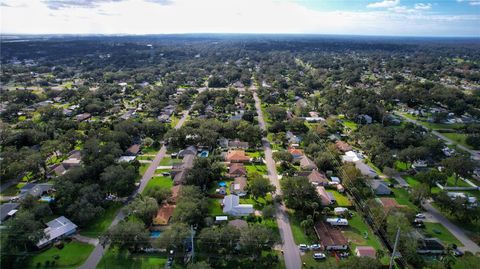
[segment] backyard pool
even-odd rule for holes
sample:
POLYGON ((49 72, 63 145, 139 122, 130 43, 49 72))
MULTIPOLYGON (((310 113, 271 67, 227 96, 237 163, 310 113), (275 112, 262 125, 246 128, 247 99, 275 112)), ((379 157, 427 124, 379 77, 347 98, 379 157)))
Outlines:
POLYGON ((50 203, 51 202, 55 200, 55 198, 50 196, 42 196, 39 200, 39 201, 44 202, 50 203))
POLYGON ((198 155, 200 156, 198 157, 204 157, 205 158, 209 156, 209 151, 205 150, 201 151, 198 155))
POLYGON ((161 231, 151 231, 150 233, 150 237, 152 238, 156 238, 160 237, 161 233, 161 231))
POLYGON ((221 187, 226 187, 227 186, 226 182, 225 182, 222 181, 217 184, 221 187))

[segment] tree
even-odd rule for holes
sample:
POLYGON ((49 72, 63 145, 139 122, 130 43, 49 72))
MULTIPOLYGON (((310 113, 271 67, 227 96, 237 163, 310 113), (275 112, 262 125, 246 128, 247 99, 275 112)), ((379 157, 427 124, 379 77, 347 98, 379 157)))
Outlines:
POLYGON ((190 227, 183 223, 178 223, 174 225, 170 225, 170 227, 162 233, 162 236, 161 236, 153 242, 153 246, 158 248, 167 249, 167 250, 171 249, 175 250, 175 254, 179 256, 179 253, 183 252, 183 248, 185 244, 185 240, 190 236, 190 227))
POLYGON ((230 225, 224 225, 226 226, 214 227, 203 228, 198 236, 198 244, 199 248, 205 252, 215 256, 219 256, 227 258, 234 254, 238 245, 240 237, 240 230, 237 228, 230 225))
POLYGON ((465 142, 473 148, 477 150, 480 149, 480 135, 476 134, 471 134, 467 135, 465 142))
POLYGON ((445 267, 445 268, 450 269, 451 269, 456 262, 456 259, 454 255, 453 254, 453 250, 451 246, 448 246, 446 251, 446 255, 442 257, 442 259, 441 260, 445 267))
POLYGON ((466 177, 470 176, 475 168, 475 164, 470 158, 462 156, 455 156, 444 159, 441 163, 444 167, 445 165, 445 171, 446 171, 448 175, 453 175, 455 179, 455 185, 457 185, 458 177, 466 177))
POLYGON ((287 177, 281 180, 281 184, 285 201, 287 206, 292 209, 301 210, 301 212, 308 212, 312 203, 319 201, 318 195, 314 186, 310 183, 306 177, 287 177))
POLYGON ((303 229, 306 234, 307 232, 307 230, 312 227, 313 227, 314 222, 313 221, 312 216, 308 215, 306 220, 301 221, 300 225, 303 229))
POLYGON ((275 216, 276 210, 274 206, 272 205, 266 205, 262 210, 262 216, 265 218, 273 218, 275 216))
POLYGON ((200 224, 203 222, 205 213, 208 211, 208 203, 203 194, 198 187, 192 186, 183 186, 180 192, 179 197, 177 200, 177 205, 173 214, 172 219, 175 222, 179 222, 193 225, 194 224, 200 224))
POLYGON ((133 202, 128 205, 127 210, 128 214, 131 214, 137 217, 143 221, 145 225, 149 225, 152 221, 154 216, 156 215, 158 208, 158 204, 155 198, 143 196, 139 195, 133 202))
POLYGON ((243 228, 242 227, 239 244, 243 252, 256 257, 260 256, 264 248, 271 248, 276 241, 275 235, 273 234, 272 230, 262 225, 258 224, 254 224, 243 228))
POLYGON ((413 202, 418 205, 419 205, 426 199, 430 196, 430 187, 426 184, 422 184, 419 184, 412 187, 412 193, 413 202))
POLYGON ((165 201, 172 196, 172 194, 171 190, 167 187, 157 186, 155 186, 152 188, 147 189, 145 195, 150 197, 155 198, 158 204, 162 204, 165 201))
POLYGON ((197 186, 203 189, 208 189, 212 182, 220 179, 224 169, 225 169, 223 165, 218 162, 214 162, 212 158, 197 158, 195 161, 193 166, 188 172, 186 179, 187 184, 197 186))
POLYGON ((117 195, 122 196, 126 196, 130 194, 134 190, 135 186, 135 182, 137 175, 134 167, 130 165, 111 165, 104 170, 100 176, 100 178, 107 192, 119 194, 117 195))
POLYGON ((111 228, 107 233, 106 238, 110 241, 113 246, 117 246, 121 249, 125 249, 131 252, 137 252, 142 248, 150 246, 150 237, 148 232, 145 228, 143 223, 134 221, 123 221, 116 225, 111 228))
POLYGON ((377 260, 369 257, 361 257, 353 256, 341 261, 338 265, 338 269, 348 269, 352 268, 361 269, 378 269, 382 268, 382 264, 377 260))
POLYGON ((286 111, 286 109, 276 105, 271 105, 273 106, 269 106, 266 110, 272 120, 275 121, 279 122, 285 120, 287 116, 286 111))
POLYGON ((293 156, 287 151, 277 151, 272 154, 273 159, 278 162, 280 161, 285 162, 289 162, 289 163, 293 161, 293 156))
POLYGON ((429 187, 429 190, 436 186, 436 183, 443 184, 447 182, 447 178, 448 178, 446 174, 437 170, 438 169, 432 169, 426 172, 421 172, 416 175, 416 178, 421 182, 425 184, 429 187))
POLYGON ((272 193, 276 190, 275 186, 271 185, 269 179, 268 179, 257 173, 253 173, 251 176, 249 186, 249 190, 253 196, 257 199, 259 197, 265 197, 268 193, 272 193))
POLYGON ((199 262, 191 263, 187 265, 187 269, 214 269, 205 261, 201 261, 199 262))

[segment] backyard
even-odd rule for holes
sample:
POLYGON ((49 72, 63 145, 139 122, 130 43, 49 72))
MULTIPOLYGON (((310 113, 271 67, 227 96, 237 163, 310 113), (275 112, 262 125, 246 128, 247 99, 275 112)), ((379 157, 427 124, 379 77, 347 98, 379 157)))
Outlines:
POLYGON ((76 241, 72 241, 68 243, 64 243, 64 246, 61 250, 56 247, 52 247, 32 257, 29 262, 27 268, 39 268, 38 264, 51 268, 76 268, 80 265, 87 259, 89 255, 93 250, 94 246, 87 244, 81 243, 76 241), (55 261, 55 265, 51 264, 55 261), (46 266, 48 262, 49 266, 46 266))

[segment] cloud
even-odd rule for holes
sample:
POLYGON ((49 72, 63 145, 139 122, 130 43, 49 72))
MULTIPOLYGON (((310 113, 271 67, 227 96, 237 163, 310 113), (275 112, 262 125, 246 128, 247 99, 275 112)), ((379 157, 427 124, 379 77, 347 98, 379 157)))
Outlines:
MULTIPOLYGON (((82 8, 95 8, 103 4, 115 2, 121 2, 127 0, 41 0, 46 4, 48 8, 56 10, 60 9, 69 8, 73 8, 77 7, 82 8)), ((163 5, 167 5, 173 3, 173 0, 144 0, 147 2, 163 5)))
POLYGON ((397 6, 400 2, 400 0, 384 0, 380 2, 377 2, 371 3, 366 6, 369 8, 391 8, 397 6))
POLYGON ((463 2, 467 3, 472 6, 479 6, 480 4, 480 0, 457 0, 457 2, 463 2))
POLYGON ((425 3, 427 4, 422 3, 418 3, 414 5, 414 9, 419 10, 430 10, 432 8, 432 4, 430 3, 425 3))

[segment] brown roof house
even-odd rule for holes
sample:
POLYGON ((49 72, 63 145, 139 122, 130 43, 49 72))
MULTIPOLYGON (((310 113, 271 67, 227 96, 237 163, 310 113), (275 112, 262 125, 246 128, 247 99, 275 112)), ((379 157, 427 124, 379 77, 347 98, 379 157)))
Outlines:
POLYGON ((163 204, 158 210, 156 215, 153 220, 153 225, 168 225, 169 222, 173 214, 173 212, 176 206, 174 205, 167 204, 163 204))
POLYGON ((339 140, 338 139, 335 143, 336 146, 338 150, 339 150, 343 152, 351 151, 352 149, 352 147, 347 143, 343 141, 339 140))
POLYGON ((241 197, 241 196, 245 196, 247 193, 246 189, 247 183, 247 179, 244 177, 236 177, 232 183, 230 185, 230 192, 233 194, 235 194, 241 197))
POLYGON ((127 156, 136 156, 140 151, 140 145, 138 144, 134 144, 132 145, 126 150, 124 155, 127 156))
POLYGON ((247 172, 245 168, 243 163, 231 163, 229 167, 228 177, 230 177, 232 178, 246 176, 247 174, 247 172))
POLYGON ((336 200, 334 196, 331 192, 327 192, 323 186, 317 186, 317 192, 321 199, 322 205, 327 206, 327 205, 331 205, 336 203, 336 200))
POLYGON ((189 154, 185 155, 183 159, 181 164, 177 164, 173 166, 171 173, 171 177, 173 178, 174 182, 175 185, 184 184, 188 170, 192 168, 195 157, 195 155, 189 154))
POLYGON ((232 163, 245 163, 250 161, 250 157, 246 155, 244 150, 229 150, 227 153, 226 160, 232 163))
POLYGON ((318 169, 317 165, 311 159, 304 155, 303 155, 301 159, 300 160, 300 166, 302 170, 306 170, 310 171, 316 169, 318 169))
POLYGON ((355 255, 359 257, 369 257, 375 259, 376 259, 376 251, 373 247, 369 246, 357 246, 355 250, 355 255))
POLYGON ((294 160, 292 160, 296 163, 299 163, 304 155, 303 151, 300 149, 295 148, 291 147, 287 149, 289 150, 288 151, 292 156, 294 160))
POLYGON ((296 173, 295 176, 303 177, 307 177, 310 183, 316 186, 327 186, 329 183, 329 181, 324 173, 317 170, 313 170, 311 171, 301 171, 296 173))
POLYGON ((348 250, 348 241, 343 235, 339 228, 334 228, 333 226, 329 225, 322 221, 315 224, 314 229, 322 247, 326 250, 348 250))
POLYGON ((243 142, 237 139, 233 140, 228 140, 228 148, 231 149, 247 149, 249 147, 249 143, 247 142, 243 142))

